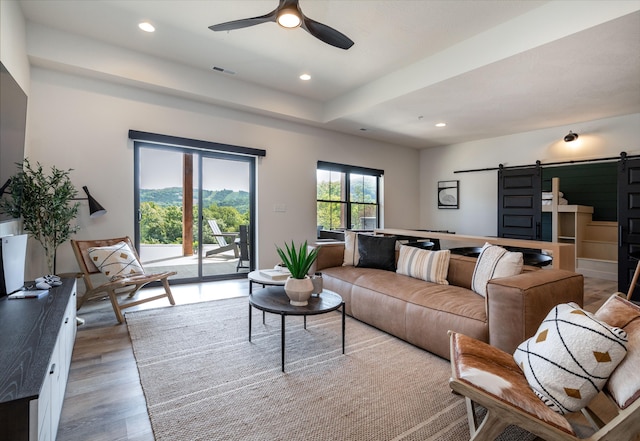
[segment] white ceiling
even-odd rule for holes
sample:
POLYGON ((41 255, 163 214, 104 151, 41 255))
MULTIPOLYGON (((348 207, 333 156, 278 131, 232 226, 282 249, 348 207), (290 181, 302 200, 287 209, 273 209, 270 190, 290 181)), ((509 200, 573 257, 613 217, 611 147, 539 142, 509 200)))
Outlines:
MULTIPOLYGON (((224 83, 227 92, 245 96, 247 89, 290 99, 286 111, 265 103, 262 93, 254 93, 254 99, 243 98, 242 109, 286 119, 298 119, 312 125, 417 148, 450 144, 640 112, 640 1, 426 0, 300 0, 300 7, 307 16, 341 31, 356 43, 347 51, 324 44, 301 29, 284 30, 273 22, 227 32, 211 32, 208 25, 265 14, 276 8, 278 0, 91 0, 19 0, 27 22, 56 29, 79 36, 153 56, 204 73, 197 81, 224 83), (150 20, 158 30, 153 34, 142 33, 136 26, 140 20, 150 20), (302 73, 310 73, 312 80, 304 83, 297 78, 302 73), (214 72, 212 66, 222 67, 234 74, 214 72), (446 121, 446 128, 435 128, 435 122, 446 121)), ((52 66, 40 54, 31 58, 32 63, 52 66)), ((212 101, 205 91, 208 85, 202 84, 202 101, 212 101)))

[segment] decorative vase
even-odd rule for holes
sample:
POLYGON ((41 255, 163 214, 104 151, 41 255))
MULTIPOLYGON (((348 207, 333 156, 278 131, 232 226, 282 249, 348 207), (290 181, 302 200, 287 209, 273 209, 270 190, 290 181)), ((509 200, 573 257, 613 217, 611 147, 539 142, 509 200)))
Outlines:
POLYGON ((306 306, 313 290, 313 284, 311 280, 307 275, 304 279, 295 279, 291 277, 287 278, 284 287, 285 292, 290 300, 290 304, 294 306, 306 306))

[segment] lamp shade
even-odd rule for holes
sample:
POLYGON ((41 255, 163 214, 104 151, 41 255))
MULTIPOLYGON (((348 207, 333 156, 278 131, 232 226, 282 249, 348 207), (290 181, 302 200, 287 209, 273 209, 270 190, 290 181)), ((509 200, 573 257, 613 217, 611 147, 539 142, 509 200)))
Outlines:
POLYGON ((106 213, 106 209, 93 198, 89 192, 87 187, 83 185, 83 189, 87 196, 89 206, 90 216, 92 218, 98 217, 103 215, 106 213))

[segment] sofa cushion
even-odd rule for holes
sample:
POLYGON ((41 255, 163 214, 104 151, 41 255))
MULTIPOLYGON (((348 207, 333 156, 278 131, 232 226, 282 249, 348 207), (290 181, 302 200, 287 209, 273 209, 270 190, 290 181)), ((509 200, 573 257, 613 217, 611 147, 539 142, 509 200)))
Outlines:
POLYGON ((486 296, 487 290, 487 284, 490 279, 513 276, 521 273, 523 266, 523 255, 519 252, 511 252, 499 246, 493 245, 486 243, 483 247, 477 260, 472 279, 472 290, 483 296, 486 296))
POLYGON ((626 355, 627 336, 624 330, 610 326, 572 303, 559 304, 551 310, 538 329, 535 335, 518 346, 514 354, 514 359, 523 371, 529 384, 534 391, 549 408, 561 414, 578 411, 587 405, 600 391, 613 371, 626 355))
POLYGON ((408 276, 439 284, 448 285, 447 276, 449 264, 450 250, 431 251, 403 245, 400 249, 398 263, 396 272, 408 276))
POLYGON ((595 317, 610 325, 622 328, 627 334, 628 339, 626 356, 611 375, 606 387, 620 408, 624 409, 640 397, 640 341, 640 306, 623 299, 616 292, 595 312, 595 317))
POLYGON ((377 236, 360 234, 357 239, 360 258, 357 264, 358 267, 380 269, 390 271, 396 271, 396 265, 395 260, 396 236, 377 236))
POLYGON ((343 266, 354 266, 358 264, 360 257, 358 249, 358 234, 352 231, 345 231, 345 238, 344 255, 343 266))

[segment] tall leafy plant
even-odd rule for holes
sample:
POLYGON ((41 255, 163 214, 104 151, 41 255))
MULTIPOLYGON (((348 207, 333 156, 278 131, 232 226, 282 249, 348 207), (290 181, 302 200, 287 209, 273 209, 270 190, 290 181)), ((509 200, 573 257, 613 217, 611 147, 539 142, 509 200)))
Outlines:
POLYGON ((11 195, 0 199, 0 211, 6 213, 15 218, 22 218, 23 229, 34 237, 44 247, 48 271, 54 275, 56 253, 58 246, 70 239, 71 235, 79 230, 79 226, 70 224, 77 216, 79 203, 73 201, 78 193, 69 178, 70 170, 61 170, 52 165, 49 175, 38 162, 34 168, 26 158, 22 164, 18 164, 18 173, 12 177, 8 189, 11 195))

